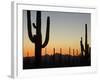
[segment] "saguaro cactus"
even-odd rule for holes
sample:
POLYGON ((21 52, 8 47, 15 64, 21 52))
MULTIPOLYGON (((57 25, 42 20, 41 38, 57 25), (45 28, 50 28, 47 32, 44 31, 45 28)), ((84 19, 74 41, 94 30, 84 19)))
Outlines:
POLYGON ((73 56, 75 56, 75 50, 73 48, 73 56))
POLYGON ((60 54, 62 54, 62 48, 60 48, 60 54))
POLYGON ((89 54, 88 53, 88 47, 87 36, 87 24, 85 24, 85 55, 89 54))
POLYGON ((55 65, 55 57, 56 53, 55 48, 53 48, 53 62, 55 65))
POLYGON ((42 40, 41 27, 41 11, 37 11, 36 14, 36 25, 35 23, 31 23, 31 14, 29 10, 27 12, 27 20, 28 34, 29 38, 35 45, 35 63, 37 67, 40 65, 41 61, 41 49, 45 47, 48 43, 49 39, 49 34, 50 22, 50 18, 48 15, 47 19, 47 23, 46 36, 44 43, 42 45, 42 40), (31 24, 33 24, 33 26, 36 30, 36 33, 33 37, 32 32, 32 28, 31 24))
POLYGON ((78 49, 76 49, 76 54, 78 57, 78 49))
POLYGON ((69 46, 69 56, 71 53, 71 48, 69 46))
POLYGON ((53 53, 55 56, 55 48, 53 48, 53 53))
POLYGON ((84 47, 82 37, 81 36, 80 44, 81 50, 81 54, 83 57, 84 47))

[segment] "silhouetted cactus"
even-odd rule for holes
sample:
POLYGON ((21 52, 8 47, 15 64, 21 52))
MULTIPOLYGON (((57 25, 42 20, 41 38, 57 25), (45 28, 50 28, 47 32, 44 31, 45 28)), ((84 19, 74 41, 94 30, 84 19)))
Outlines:
POLYGON ((60 48, 60 54, 62 54, 62 48, 60 48))
POLYGON ((56 56, 55 52, 55 48, 53 48, 53 62, 55 65, 55 54, 56 56))
POLYGON ((82 57, 83 56, 84 48, 83 41, 82 40, 82 36, 80 41, 81 53, 82 57))
POLYGON ((53 48, 53 53, 55 56, 55 48, 53 48))
POLYGON ((87 24, 85 24, 85 55, 89 54, 88 53, 88 50, 89 46, 87 40, 87 24))
POLYGON ((47 19, 47 23, 46 36, 45 41, 42 45, 42 40, 41 27, 41 11, 37 11, 36 14, 36 25, 35 23, 31 23, 31 14, 29 10, 27 12, 27 20, 28 34, 29 38, 35 45, 35 63, 37 67, 40 65, 41 61, 41 49, 45 47, 48 43, 49 39, 49 34, 50 22, 50 18, 48 15, 47 19), (36 33, 33 37, 32 32, 32 28, 31 24, 33 24, 33 26, 36 30, 36 33))
POLYGON ((73 48, 73 57, 75 54, 75 50, 73 48))
POLYGON ((69 46, 69 56, 71 52, 71 48, 69 46))
POLYGON ((59 63, 63 62, 62 61, 62 48, 60 48, 59 60, 59 63))
POLYGON ((76 55, 78 55, 78 49, 76 49, 76 55))

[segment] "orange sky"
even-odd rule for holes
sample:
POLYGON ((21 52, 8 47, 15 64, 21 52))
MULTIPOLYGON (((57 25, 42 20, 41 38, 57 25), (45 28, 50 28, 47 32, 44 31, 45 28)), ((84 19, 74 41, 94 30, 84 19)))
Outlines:
MULTIPOLYGON (((27 45, 26 43, 23 49, 24 53, 24 55, 23 53, 24 57, 29 56, 34 56, 35 54, 35 49, 34 51, 35 47, 34 42, 32 45, 27 45)), ((59 47, 55 47, 56 53, 60 53, 60 48, 62 48, 62 54, 67 55, 65 54, 69 54, 69 47, 68 46, 64 47, 58 46, 59 47)), ((48 45, 47 47, 43 48, 42 49, 42 55, 43 55, 47 54, 45 52, 45 48, 46 50, 48 54, 48 55, 52 55, 53 53, 53 47, 48 45)), ((70 47, 71 51, 70 55, 73 55, 73 48, 75 52, 74 56, 75 55, 77 55, 77 51, 78 49, 78 54, 80 54, 80 49, 78 48, 74 48, 70 47)))
MULTIPOLYGON (((80 54, 80 40, 76 41, 76 39, 74 40, 75 39, 71 40, 67 40, 67 42, 65 45, 65 41, 62 39, 59 40, 61 41, 57 40, 59 41, 49 40, 49 41, 48 45, 44 48, 43 47, 41 53, 42 51, 42 55, 45 55, 45 48, 47 49, 47 53, 50 55, 54 54, 53 53, 53 48, 57 49, 56 50, 56 53, 60 53, 60 48, 62 48, 62 54, 66 54, 64 55, 69 54, 69 46, 71 48, 71 52, 70 55, 73 55, 73 49, 75 50, 75 54, 74 55, 77 55, 77 53, 76 49, 78 49, 78 54, 80 54)), ((31 42, 29 38, 26 37, 28 37, 27 33, 24 38, 23 47, 23 56, 25 57, 30 56, 34 56, 35 54, 35 49, 34 51, 35 47, 35 44, 31 42)))

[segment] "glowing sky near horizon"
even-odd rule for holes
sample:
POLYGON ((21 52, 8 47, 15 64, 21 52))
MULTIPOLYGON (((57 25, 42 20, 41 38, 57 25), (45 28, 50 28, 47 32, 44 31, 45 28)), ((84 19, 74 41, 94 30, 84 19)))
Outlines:
MULTIPOLYGON (((78 49, 80 52, 80 37, 83 37, 83 43, 84 45, 85 35, 84 37, 85 33, 85 24, 87 24, 88 34, 88 42, 90 46, 91 44, 90 45, 91 41, 91 15, 88 13, 78 13, 66 12, 62 12, 46 11, 42 11, 41 14, 41 25, 42 23, 41 27, 42 31, 41 29, 42 35, 42 43, 43 43, 45 38, 46 32, 46 28, 47 16, 50 16, 50 36, 48 45, 46 46, 48 55, 53 53, 53 48, 56 48, 56 52, 59 53, 59 49, 62 48, 62 53, 67 54, 68 52, 68 48, 70 47, 72 49, 76 49, 74 50, 78 49)), ((23 56, 28 56, 26 55, 33 56, 34 56, 34 51, 35 53, 34 47, 34 43, 32 43, 29 39, 27 32, 27 11, 25 10, 23 10, 23 56)), ((36 23, 36 11, 32 10, 31 13, 31 21, 35 23, 36 23)), ((36 29, 32 28, 33 35, 35 34, 35 30, 36 29)), ((45 53, 43 48, 42 53, 43 56, 45 53)))

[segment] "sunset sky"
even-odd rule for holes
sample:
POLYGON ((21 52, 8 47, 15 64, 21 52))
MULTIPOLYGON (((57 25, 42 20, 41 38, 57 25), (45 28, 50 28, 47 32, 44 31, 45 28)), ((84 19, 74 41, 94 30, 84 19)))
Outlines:
MULTIPOLYGON (((84 37, 85 33, 85 24, 87 24, 88 34, 88 42, 90 46, 91 44, 90 45, 91 41, 91 25, 90 21, 91 15, 88 13, 78 13, 62 12, 42 11, 41 14, 41 21, 42 27, 41 25, 42 32, 41 30, 42 34, 42 42, 43 44, 46 34, 46 28, 47 16, 50 16, 50 36, 48 45, 46 46, 47 50, 47 52, 49 55, 53 54, 53 48, 56 48, 56 52, 59 53, 60 48, 62 48, 62 53, 64 54, 68 54, 69 46, 71 49, 71 53, 73 49, 78 49, 78 50, 80 54, 80 38, 83 37, 83 43, 84 45, 85 35, 84 37)), ((27 11, 25 10, 23 10, 23 54, 24 58, 26 56, 34 56, 34 51, 35 53, 34 47, 34 43, 32 43, 29 39, 27 29, 27 11)), ((32 23, 36 23, 36 11, 33 11, 32 9, 31 14, 31 19, 32 23)), ((43 48, 42 51, 42 55, 45 55, 45 48, 43 48)), ((35 34, 35 30, 32 26, 32 28, 33 36, 35 34)))

